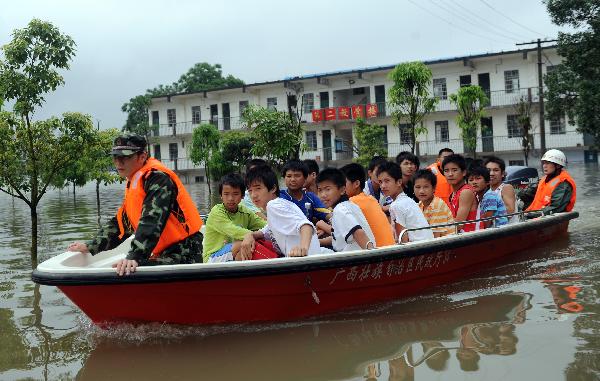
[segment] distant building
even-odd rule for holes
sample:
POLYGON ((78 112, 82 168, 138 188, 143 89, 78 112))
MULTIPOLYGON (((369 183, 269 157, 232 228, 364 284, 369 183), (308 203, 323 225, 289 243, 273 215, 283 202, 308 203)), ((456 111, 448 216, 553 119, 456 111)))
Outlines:
MULTIPOLYGON (((193 128, 201 123, 214 123, 221 132, 243 128, 240 118, 241 110, 251 104, 284 111, 288 110, 288 96, 298 94, 297 102, 304 124, 304 140, 308 149, 302 154, 303 158, 313 158, 325 165, 338 166, 351 160, 354 155, 352 148, 355 143, 353 132, 356 116, 361 112, 368 123, 383 125, 386 129, 386 143, 390 158, 410 148, 406 143, 409 137, 402 127, 393 124, 387 103, 387 93, 392 84, 387 75, 395 66, 385 66, 294 77, 276 81, 248 84, 244 86, 153 98, 149 111, 149 122, 154 126, 152 154, 170 167, 176 170, 191 182, 200 182, 203 178, 203 172, 189 161, 188 151, 193 128)), ((477 150, 478 157, 494 154, 503 158, 512 165, 523 165, 524 159, 521 149, 521 131, 517 123, 515 107, 521 98, 532 101, 532 116, 534 149, 530 156, 530 165, 540 160, 539 102, 537 57, 536 50, 526 49, 436 60, 424 62, 433 72, 431 94, 439 98, 436 110, 427 116, 424 123, 428 133, 417 137, 417 152, 426 162, 432 162, 441 148, 449 147, 459 154, 465 152, 456 119, 457 109, 449 100, 449 95, 457 92, 460 86, 473 84, 481 86, 488 95, 491 104, 485 109, 488 115, 482 122, 488 127, 478 139, 477 150)), ((565 119, 545 121, 546 147, 564 150, 570 162, 597 161, 596 153, 588 149, 592 142, 565 119)), ((543 48, 544 74, 562 61, 555 47, 543 48)))

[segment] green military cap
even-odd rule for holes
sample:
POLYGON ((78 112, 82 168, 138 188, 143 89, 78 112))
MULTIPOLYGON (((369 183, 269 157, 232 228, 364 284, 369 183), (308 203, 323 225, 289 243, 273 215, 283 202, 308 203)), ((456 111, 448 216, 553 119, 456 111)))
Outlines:
POLYGON ((135 153, 145 151, 147 146, 147 142, 145 137, 137 134, 129 133, 125 133, 118 136, 114 141, 111 153, 111 155, 116 156, 129 156, 135 153))

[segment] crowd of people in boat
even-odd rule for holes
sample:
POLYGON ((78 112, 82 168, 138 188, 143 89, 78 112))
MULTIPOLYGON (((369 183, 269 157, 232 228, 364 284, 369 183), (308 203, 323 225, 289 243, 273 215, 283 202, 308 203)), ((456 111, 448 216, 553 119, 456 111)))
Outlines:
MULTIPOLYGON (((111 153, 117 170, 127 181, 124 201, 116 216, 102 228, 94 239, 85 243, 75 242, 69 245, 68 250, 94 254, 115 247, 134 234, 129 254, 113 266, 120 275, 132 273, 140 265, 148 265, 205 262, 209 263, 283 257, 294 257, 331 252, 344 252, 433 239, 459 233, 504 226, 517 221, 517 200, 514 188, 503 181, 506 166, 501 158, 489 157, 484 161, 472 161, 468 167, 466 158, 447 148, 440 150, 436 162, 421 170, 419 158, 410 152, 401 152, 394 162, 379 156, 373 158, 366 169, 357 163, 321 170, 314 160, 289 160, 280 172, 286 188, 280 189, 280 180, 275 170, 262 159, 252 159, 247 164, 245 177, 235 173, 226 175, 220 180, 219 191, 222 202, 214 206, 206 218, 204 236, 200 232, 203 222, 193 201, 176 174, 154 158, 149 157, 145 137, 126 133, 116 139, 111 153)), ((527 210, 543 210, 547 212, 572 211, 576 196, 575 182, 565 169, 566 157, 560 150, 549 150, 542 158, 543 177, 540 181, 533 201, 527 210)))

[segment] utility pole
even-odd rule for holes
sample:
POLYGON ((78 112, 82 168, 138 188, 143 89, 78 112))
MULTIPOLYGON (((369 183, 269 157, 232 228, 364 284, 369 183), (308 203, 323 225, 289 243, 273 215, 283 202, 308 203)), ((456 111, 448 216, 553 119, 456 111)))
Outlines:
POLYGON ((537 41, 519 43, 515 44, 518 46, 525 45, 537 45, 538 71, 538 82, 539 90, 538 88, 539 102, 539 111, 540 137, 541 153, 544 154, 546 150, 545 127, 544 102, 544 91, 543 86, 542 65, 543 65, 542 58, 542 48, 541 44, 544 43, 556 42, 559 40, 542 40, 538 38, 537 41))

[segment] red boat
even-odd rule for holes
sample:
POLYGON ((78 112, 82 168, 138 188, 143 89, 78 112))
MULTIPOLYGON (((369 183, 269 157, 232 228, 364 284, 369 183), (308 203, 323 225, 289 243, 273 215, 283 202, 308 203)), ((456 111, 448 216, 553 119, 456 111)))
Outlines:
POLYGON ((128 246, 124 246, 95 255, 67 252, 43 262, 33 273, 32 278, 37 283, 56 286, 68 297, 96 324, 151 321, 184 324, 203 324, 292 320, 419 294, 431 287, 465 278, 498 260, 549 241, 567 232, 569 221, 579 216, 577 212, 554 214, 501 227, 371 250, 314 255, 300 258, 284 258, 239 262, 141 267, 131 276, 118 276, 110 265, 126 255, 128 246))

